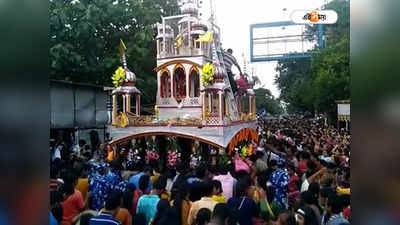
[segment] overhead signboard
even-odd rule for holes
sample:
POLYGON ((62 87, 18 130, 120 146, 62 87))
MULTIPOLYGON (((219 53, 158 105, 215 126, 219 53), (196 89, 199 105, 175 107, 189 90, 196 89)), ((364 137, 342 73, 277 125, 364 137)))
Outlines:
POLYGON ((338 115, 349 116, 350 114, 350 104, 346 103, 348 104, 338 104, 338 115))

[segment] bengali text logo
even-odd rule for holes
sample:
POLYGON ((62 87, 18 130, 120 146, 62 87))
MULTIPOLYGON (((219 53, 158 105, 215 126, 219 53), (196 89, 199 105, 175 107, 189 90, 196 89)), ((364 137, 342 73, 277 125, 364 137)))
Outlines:
POLYGON ((333 24, 337 22, 338 17, 336 12, 332 10, 294 10, 291 15, 291 19, 294 23, 301 24, 333 24))

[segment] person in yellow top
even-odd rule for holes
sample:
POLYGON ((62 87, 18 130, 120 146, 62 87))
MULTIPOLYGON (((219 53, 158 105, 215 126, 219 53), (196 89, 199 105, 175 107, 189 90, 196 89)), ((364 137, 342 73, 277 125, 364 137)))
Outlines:
POLYGON ((193 203, 190 209, 187 222, 188 225, 192 225, 196 220, 197 215, 198 211, 202 208, 207 208, 211 211, 213 211, 215 207, 218 203, 212 199, 213 191, 213 187, 212 182, 207 182, 203 185, 202 190, 204 194, 206 195, 199 200, 194 202, 193 203))
POLYGON ((76 189, 80 191, 85 202, 89 201, 88 200, 88 194, 89 182, 87 177, 88 171, 88 167, 80 163, 79 163, 75 165, 74 164, 75 169, 79 172, 79 177, 75 186, 75 190, 76 189))
POLYGON ((213 188, 213 192, 212 199, 217 202, 220 203, 226 203, 226 199, 224 195, 222 195, 223 190, 222 189, 222 185, 220 181, 218 180, 212 180, 213 188))
POLYGON ((190 208, 191 210, 192 203, 189 199, 189 195, 188 191, 189 187, 187 183, 185 182, 177 187, 177 189, 171 191, 171 192, 176 194, 172 194, 173 198, 173 199, 170 204, 175 208, 176 208, 179 215, 181 219, 181 224, 184 225, 189 225, 188 223, 188 219, 190 208))
POLYGON ((170 198, 170 193, 165 189, 163 189, 161 193, 159 195, 160 199, 168 200, 169 202, 170 198))
POLYGON ((89 186, 88 179, 89 178, 84 178, 80 177, 79 179, 78 177, 77 185, 76 183, 75 189, 79 190, 81 193, 84 200, 87 200, 87 195, 89 186))
POLYGON ((157 170, 153 170, 153 176, 150 177, 152 184, 154 184, 160 176, 161 175, 157 170))

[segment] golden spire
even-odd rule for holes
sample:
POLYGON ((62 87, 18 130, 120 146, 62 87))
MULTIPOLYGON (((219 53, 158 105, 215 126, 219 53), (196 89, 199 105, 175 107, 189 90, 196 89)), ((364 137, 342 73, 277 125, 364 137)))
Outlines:
POLYGON ((126 49, 126 47, 122 39, 120 39, 120 51, 121 61, 122 63, 124 68, 127 69, 127 65, 125 53, 126 49))
POLYGON ((125 56, 126 47, 122 39, 120 39, 120 52, 121 58, 124 54, 125 56))

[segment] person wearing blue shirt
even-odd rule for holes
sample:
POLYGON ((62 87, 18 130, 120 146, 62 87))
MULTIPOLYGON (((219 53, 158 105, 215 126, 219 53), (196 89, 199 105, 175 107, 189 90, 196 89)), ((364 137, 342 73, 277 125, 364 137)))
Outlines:
POLYGON ((111 190, 115 189, 122 180, 121 174, 120 173, 121 167, 118 161, 114 160, 110 162, 109 171, 106 173, 105 178, 108 184, 109 185, 110 185, 111 190))
POLYGON ((99 175, 97 175, 90 180, 89 186, 90 194, 91 192, 92 202, 91 209, 93 209, 97 211, 104 207, 104 201, 107 197, 110 190, 106 180, 103 176, 99 175))
POLYGON ((187 181, 190 185, 191 184, 195 182, 202 182, 202 180, 196 177, 191 177, 187 179, 187 181))
MULTIPOLYGON (((153 175, 153 169, 150 167, 145 167, 144 171, 137 174, 133 176, 129 179, 128 183, 130 183, 134 184, 137 189, 139 186, 139 180, 141 176, 145 175, 145 174, 149 176, 149 177, 153 175)), ((148 192, 152 190, 152 184, 150 180, 149 179, 149 184, 146 191, 148 191, 148 192)))
POLYGON ((137 209, 136 213, 139 214, 144 214, 146 221, 146 225, 149 225, 151 220, 153 219, 157 211, 157 205, 160 200, 159 195, 160 194, 162 189, 164 189, 166 184, 162 183, 161 179, 158 179, 154 184, 154 189, 147 195, 143 195, 139 198, 137 206, 137 209))
POLYGON ((187 182, 190 184, 191 184, 195 182, 201 182, 206 179, 206 178, 208 175, 208 171, 207 166, 203 164, 204 165, 199 165, 195 170, 195 176, 187 178, 187 182))
POLYGON ((279 204, 280 208, 283 209, 287 209, 288 205, 287 188, 287 187, 289 183, 289 176, 287 172, 283 169, 286 163, 286 161, 280 158, 277 163, 279 167, 274 171, 272 173, 270 177, 270 182, 274 188, 275 192, 273 200, 274 201, 279 204))
POLYGON ((107 169, 108 165, 104 163, 95 163, 91 172, 88 177, 89 177, 89 190, 91 194, 92 199, 90 208, 95 210, 97 211, 104 207, 104 203, 105 199, 107 199, 109 193, 112 189, 106 178, 105 173, 107 169))
POLYGON ((115 172, 110 170, 105 176, 106 177, 104 177, 111 189, 113 189, 118 186, 118 185, 122 180, 122 179, 119 174, 115 172))
POLYGON ((49 225, 58 225, 58 222, 57 221, 53 215, 51 211, 50 212, 50 218, 49 225))

